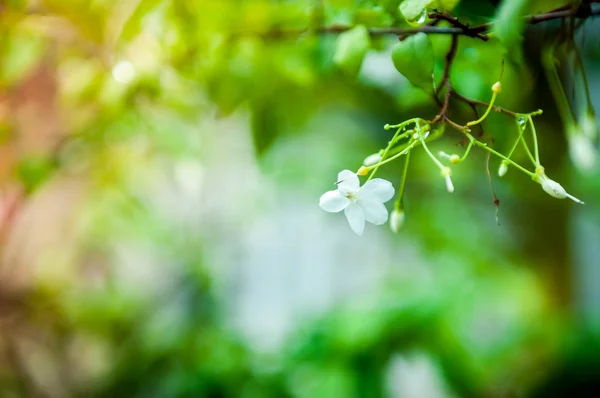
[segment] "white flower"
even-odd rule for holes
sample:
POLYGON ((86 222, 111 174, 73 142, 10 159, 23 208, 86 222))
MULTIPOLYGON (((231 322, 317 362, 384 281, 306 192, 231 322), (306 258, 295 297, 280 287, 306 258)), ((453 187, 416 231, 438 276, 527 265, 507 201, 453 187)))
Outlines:
POLYGON ((544 174, 540 174, 540 182, 545 192, 554 197, 561 199, 568 198, 580 204, 585 204, 581 200, 567 193, 565 189, 558 183, 550 179, 544 174))
POLYGON ((391 213, 390 220, 390 226, 391 230, 395 233, 398 233, 399 231, 402 227, 405 221, 405 214, 404 210, 400 209, 393 209, 395 210, 391 213))
POLYGON ((393 196, 395 191, 391 183, 383 179, 377 178, 367 181, 362 188, 356 174, 349 170, 343 170, 338 175, 337 185, 338 189, 327 192, 321 196, 319 204, 322 209, 329 212, 339 212, 344 210, 347 219, 353 231, 360 236, 364 232, 365 221, 378 225, 384 224, 388 218, 388 213, 386 208, 383 203, 389 201, 393 196))

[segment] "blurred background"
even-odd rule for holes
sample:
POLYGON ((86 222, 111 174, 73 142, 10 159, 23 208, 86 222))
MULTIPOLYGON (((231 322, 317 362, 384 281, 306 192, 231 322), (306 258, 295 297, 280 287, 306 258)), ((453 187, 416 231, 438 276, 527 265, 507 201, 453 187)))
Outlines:
MULTIPOLYGON (((500 200, 498 224, 483 151, 474 149, 467 162, 453 167, 454 194, 447 193, 438 171, 421 151, 413 156, 405 193, 406 223, 398 235, 387 226, 368 225, 362 238, 355 235, 342 215, 325 213, 317 206, 320 195, 331 188, 340 169, 358 169, 365 157, 385 146, 391 135, 382 127, 414 117, 433 118, 439 110, 431 98, 395 70, 390 55, 397 36, 373 36, 363 60, 349 67, 335 61, 337 35, 318 31, 318 26, 409 26, 398 12, 399 0, 338 0, 4 0, 0 6, 0 397, 526 397, 581 396, 600 387, 600 172, 595 158, 582 164, 567 132, 581 127, 590 114, 581 71, 572 50, 581 56, 593 105, 600 107, 600 25, 593 17, 577 24, 575 39, 559 59, 563 87, 579 124, 563 120, 542 65, 543 51, 566 23, 559 20, 529 27, 516 45, 461 37, 450 79, 461 94, 487 102, 504 63, 503 89, 497 103, 517 112, 545 111, 535 119, 545 171, 586 205, 553 199, 525 175, 512 168, 502 180, 495 176, 499 161, 490 160, 493 187, 500 200)), ((453 5, 453 14, 469 24, 492 21, 502 6, 493 1, 464 0, 453 5)), ((483 124, 483 133, 493 136, 496 147, 506 151, 515 135, 514 120, 494 111, 483 124)), ((431 150, 462 153, 460 134, 447 127, 444 137, 430 144, 431 150)), ((432 36, 437 82, 441 77, 450 36, 432 36)), ((378 173, 398 187, 402 168, 393 162, 378 173)), ((452 103, 452 119, 464 123, 473 118, 470 107, 452 103)), ((546 11, 567 1, 530 1, 530 11, 546 11)), ((594 115, 585 126, 596 129, 594 115)))

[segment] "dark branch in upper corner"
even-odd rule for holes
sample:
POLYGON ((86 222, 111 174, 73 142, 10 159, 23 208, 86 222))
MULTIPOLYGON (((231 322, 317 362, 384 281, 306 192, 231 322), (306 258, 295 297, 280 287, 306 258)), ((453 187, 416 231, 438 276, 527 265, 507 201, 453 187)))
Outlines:
MULTIPOLYGON (((409 35, 423 32, 429 34, 442 34, 461 35, 480 39, 484 41, 488 40, 488 36, 484 34, 490 30, 493 26, 494 22, 479 25, 471 27, 461 22, 457 18, 445 13, 434 12, 428 16, 435 21, 433 23, 418 27, 401 28, 393 27, 370 28, 369 32, 372 36, 389 35, 397 35, 402 39, 409 35), (453 26, 445 27, 436 25, 438 20, 443 20, 448 22, 453 26)), ((578 7, 565 6, 541 14, 537 14, 524 17, 527 24, 535 24, 556 19, 562 19, 571 17, 584 19, 590 17, 600 15, 600 9, 594 11, 591 7, 591 3, 600 3, 600 0, 586 0, 578 7)), ((335 34, 342 33, 353 28, 355 26, 337 25, 333 25, 323 27, 287 30, 281 29, 271 30, 257 34, 261 34, 265 37, 274 38, 279 38, 292 37, 304 34, 316 33, 321 34, 335 34)), ((240 32, 239 35, 244 35, 244 32, 240 32)))

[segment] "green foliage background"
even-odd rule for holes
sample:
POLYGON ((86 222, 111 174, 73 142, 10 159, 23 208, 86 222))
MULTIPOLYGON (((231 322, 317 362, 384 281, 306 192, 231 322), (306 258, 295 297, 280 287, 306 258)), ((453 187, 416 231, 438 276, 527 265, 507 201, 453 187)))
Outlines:
MULTIPOLYGON (((463 396, 467 397, 560 396, 585 382, 597 383, 598 343, 596 327, 600 312, 597 245, 600 189, 598 167, 582 172, 570 165, 566 132, 541 65, 542 50, 562 26, 556 21, 528 28, 518 17, 562 6, 565 1, 491 1, 303 0, 93 0, 12 0, 0 5, 0 114, 2 206, 0 281, 0 397, 42 396, 205 397, 302 397, 463 396), (470 25, 499 20, 488 42, 461 36, 450 78, 458 93, 489 102, 490 88, 504 69, 498 105, 521 112, 545 109, 537 124, 545 170, 587 204, 583 207, 549 197, 533 181, 511 169, 504 179, 496 179, 497 159, 490 164, 494 188, 500 199, 498 227, 481 150, 454 169, 455 194, 447 194, 437 171, 421 153, 414 157, 406 187, 406 225, 399 235, 369 225, 362 240, 354 237, 342 217, 322 213, 316 202, 342 169, 357 170, 365 157, 386 145, 390 133, 381 127, 413 117, 433 118, 440 110, 428 93, 429 61, 436 81, 441 79, 450 36, 432 34, 424 46, 391 57, 398 40, 394 35, 369 35, 367 28, 412 27, 399 10, 419 15, 424 8, 448 11, 470 25), (340 34, 320 30, 332 26, 355 27, 340 34), (270 313, 267 304, 282 301, 282 313, 270 313), (370 283, 357 283, 367 271, 378 274, 370 283), (284 332, 271 332, 268 326, 284 320, 284 332)), ((597 21, 588 20, 577 37, 596 105, 600 100, 600 50, 597 21)), ((483 124, 483 132, 506 151, 514 136, 514 121, 494 111, 483 124)), ((585 107, 581 77, 566 73, 569 96, 578 118, 585 107)), ((462 136, 447 126, 444 137, 430 145, 437 150, 462 153, 462 136)), ((465 122, 473 119, 470 107, 452 104, 453 119, 465 122)), ((397 186, 402 170, 394 163, 379 172, 397 186)))

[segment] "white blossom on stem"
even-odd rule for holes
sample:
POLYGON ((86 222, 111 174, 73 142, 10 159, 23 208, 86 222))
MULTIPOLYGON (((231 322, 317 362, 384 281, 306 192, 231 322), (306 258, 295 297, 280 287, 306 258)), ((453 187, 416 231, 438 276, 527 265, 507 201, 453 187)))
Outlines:
POLYGON ((326 192, 320 198, 319 204, 322 209, 329 212, 339 212, 343 210, 352 230, 358 235, 362 235, 366 221, 376 225, 384 224, 388 218, 388 212, 384 204, 392 198, 395 192, 394 188, 390 182, 384 179, 376 178, 368 181, 360 188, 360 182, 357 175, 349 170, 343 170, 338 174, 337 185, 338 189, 326 192))

